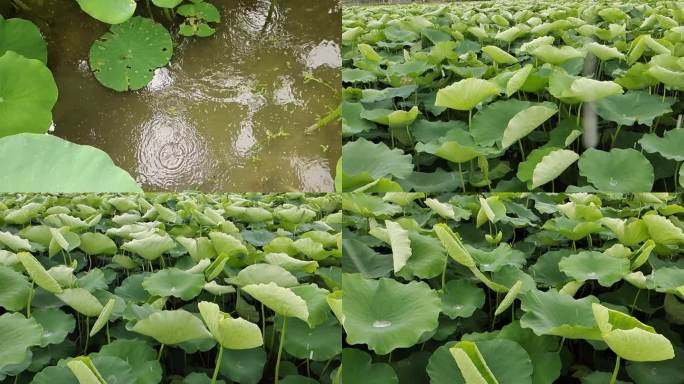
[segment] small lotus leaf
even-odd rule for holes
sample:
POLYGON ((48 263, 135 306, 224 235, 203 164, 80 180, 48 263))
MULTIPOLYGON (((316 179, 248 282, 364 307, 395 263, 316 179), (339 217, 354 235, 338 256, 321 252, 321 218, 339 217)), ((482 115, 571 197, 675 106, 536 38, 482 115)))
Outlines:
POLYGON ((386 384, 398 384, 399 380, 395 371, 389 364, 383 363, 373 363, 370 355, 362 350, 354 349, 344 349, 342 353, 342 358, 344 362, 344 368, 342 371, 342 379, 346 383, 386 384))
MULTIPOLYGON (((89 58, 90 66, 98 81, 107 87, 120 92, 139 89, 145 87, 153 78, 154 70, 167 64, 171 58, 173 47, 171 38, 167 30, 161 25, 150 19, 135 16, 122 24, 113 25, 109 31, 92 45, 89 58)), ((116 0, 121 1, 132 2, 132 0, 116 0)))

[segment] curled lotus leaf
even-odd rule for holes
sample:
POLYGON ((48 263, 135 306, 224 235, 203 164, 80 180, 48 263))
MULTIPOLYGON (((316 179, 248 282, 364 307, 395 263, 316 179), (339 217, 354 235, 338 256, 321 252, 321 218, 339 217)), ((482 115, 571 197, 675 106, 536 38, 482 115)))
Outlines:
POLYGON ((500 94, 499 88, 493 83, 489 81, 475 78, 469 78, 457 82, 438 91, 436 98, 435 105, 463 111, 469 111, 489 97, 500 94))
POLYGON ((182 310, 165 310, 152 313, 147 317, 137 322, 131 330, 138 333, 152 337, 162 344, 173 345, 193 340, 212 338, 211 334, 206 328, 200 319, 190 312, 182 310))
POLYGON ((202 301, 198 305, 201 315, 213 337, 218 341, 223 348, 237 350, 257 348, 263 344, 262 334, 260 328, 255 324, 241 318, 233 318, 228 314, 221 312, 218 305, 210 302, 202 301))

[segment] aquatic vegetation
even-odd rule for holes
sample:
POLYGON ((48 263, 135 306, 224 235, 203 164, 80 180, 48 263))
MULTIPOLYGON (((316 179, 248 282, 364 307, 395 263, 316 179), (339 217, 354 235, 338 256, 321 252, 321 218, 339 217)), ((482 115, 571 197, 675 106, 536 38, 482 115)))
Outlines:
POLYGON ((346 344, 343 353, 343 382, 371 380, 384 383, 482 383, 541 384, 560 382, 605 383, 676 383, 684 372, 684 341, 681 336, 684 302, 684 272, 680 255, 684 240, 682 217, 684 205, 681 194, 584 194, 505 193, 476 195, 393 192, 383 194, 343 193, 344 230, 342 265, 342 313, 346 344))
POLYGON ((133 16, 137 6, 135 0, 113 0, 104 2, 96 0, 76 0, 82 10, 92 17, 108 24, 119 24, 125 22, 133 16))
POLYGON ((682 26, 684 22, 683 5, 677 1, 656 2, 635 0, 626 2, 556 1, 476 1, 445 5, 432 4, 354 7, 345 8, 343 18, 343 79, 344 85, 342 186, 345 191, 490 191, 548 190, 634 192, 671 191, 683 186, 681 160, 663 155, 653 148, 653 139, 661 137, 679 138, 684 72, 682 26), (375 148, 377 162, 355 155, 375 148))
POLYGON ((341 196, 332 194, 230 194, 212 195, 185 193, 177 194, 0 194, 0 305, 5 311, 0 317, 0 380, 40 383, 158 383, 175 381, 189 383, 331 383, 331 377, 339 376, 342 345, 338 295, 341 284, 341 196))
POLYGON ((178 14, 185 17, 185 19, 179 28, 179 34, 186 36, 208 37, 215 33, 215 29, 210 26, 209 23, 216 23, 220 22, 220 14, 217 8, 213 5, 203 0, 191 0, 191 4, 184 4, 178 8, 178 14))

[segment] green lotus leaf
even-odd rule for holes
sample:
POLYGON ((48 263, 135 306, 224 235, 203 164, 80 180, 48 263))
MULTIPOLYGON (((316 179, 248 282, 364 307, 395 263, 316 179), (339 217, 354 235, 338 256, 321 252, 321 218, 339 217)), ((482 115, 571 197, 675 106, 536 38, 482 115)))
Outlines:
POLYGON ((439 276, 442 272, 447 261, 447 255, 440 241, 432 236, 424 235, 411 230, 409 236, 412 257, 408 259, 407 264, 395 275, 400 276, 408 280, 414 276, 420 278, 427 279, 439 276))
MULTIPOLYGON (((461 360, 470 367, 467 367, 468 373, 475 373, 470 369, 489 371, 495 382, 502 384, 532 384, 533 366, 528 353, 515 341, 504 339, 493 339, 490 340, 461 341, 476 360, 471 360, 468 354, 461 360), (479 367, 473 367, 467 362, 478 362, 479 367), (476 346, 470 347, 470 342, 476 346), (473 353, 476 348, 479 353, 473 353)), ((448 342, 433 353, 428 362, 427 369, 431 384, 445 384, 450 383, 463 384, 476 383, 479 381, 470 381, 469 378, 464 378, 464 373, 450 351, 457 343, 453 342, 448 342)), ((487 383, 485 380, 478 383, 487 383)))
POLYGON ((137 383, 142 384, 156 384, 160 382, 162 377, 162 369, 160 364, 157 360, 157 352, 145 342, 138 340, 117 339, 103 346, 97 354, 95 354, 95 358, 108 357, 115 357, 124 361, 130 365, 132 371, 137 377, 137 383))
POLYGON ((652 274, 647 279, 647 283, 648 287, 658 292, 661 292, 680 295, 679 296, 684 298, 684 270, 677 267, 666 267, 653 270, 652 274))
POLYGON ((80 384, 76 378, 73 374, 70 369, 65 366, 49 366, 46 367, 35 375, 32 382, 34 384, 80 384))
POLYGON ((534 56, 547 63, 555 65, 559 65, 572 59, 584 57, 586 53, 570 46, 565 45, 560 47, 556 47, 548 44, 542 44, 532 49, 528 48, 528 51, 534 56))
POLYGON ((684 233, 682 229, 672 223, 668 218, 657 215, 645 215, 642 219, 646 226, 649 237, 658 244, 667 245, 675 245, 684 242, 684 233))
POLYGON ((452 346, 449 350, 457 364, 466 383, 498 384, 498 381, 489 368, 482 355, 474 342, 468 341, 461 341, 452 346))
POLYGON ((438 91, 435 105, 458 110, 469 111, 489 97, 501 94, 498 88, 493 82, 485 80, 473 78, 469 78, 457 82, 438 91))
POLYGON ((154 296, 168 297, 171 296, 180 298, 186 301, 188 301, 200 294, 205 283, 205 279, 203 274, 192 273, 175 268, 167 268, 159 271, 145 278, 142 284, 144 289, 154 296))
POLYGON ((523 287, 523 280, 517 280, 511 287, 499 304, 496 309, 494 315, 497 316, 507 310, 514 302, 516 298, 517 298, 523 287))
POLYGON ((187 250, 191 257, 194 261, 198 262, 203 259, 213 259, 217 256, 214 248, 209 238, 205 237, 188 238, 183 236, 178 236, 174 239, 182 246, 187 250))
POLYGON ((95 296, 94 296, 87 290, 83 288, 66 288, 61 293, 57 293, 56 296, 65 303, 78 312, 88 317, 92 317, 99 316, 103 309, 102 305, 95 296))
POLYGON ((291 289, 279 286, 272 282, 267 284, 253 284, 245 286, 241 289, 281 316, 298 318, 304 321, 308 321, 309 315, 309 310, 307 306, 307 302, 301 297, 294 293, 291 289))
POLYGON ((229 280, 229 282, 242 286, 253 284, 267 284, 272 282, 281 287, 292 287, 300 284, 295 276, 282 267, 275 265, 258 263, 246 267, 239 272, 236 277, 229 280))
POLYGON ((342 329, 335 319, 331 318, 311 329, 308 324, 298 319, 288 320, 287 333, 285 340, 284 348, 287 353, 301 359, 310 359, 316 361, 325 361, 338 355, 342 352, 342 329))
POLYGON ((11 19, 4 19, 0 18, 0 58, 8 51, 12 51, 28 59, 33 59, 38 60, 46 64, 48 56, 47 51, 47 46, 37 26, 31 21, 17 18, 11 19))
POLYGON ((385 222, 390 245, 392 250, 394 272, 397 273, 404 267, 411 256, 411 243, 409 239, 409 232, 401 227, 398 223, 387 220, 385 222))
POLYGON ((26 307, 29 297, 32 293, 32 286, 24 275, 12 269, 2 265, 0 265, 0 307, 2 307, 9 311, 19 311, 26 307))
POLYGON ((513 64, 518 62, 518 59, 500 48, 495 46, 490 45, 482 47, 482 51, 486 54, 495 62, 499 64, 513 64))
POLYGON ((41 345, 41 339, 43 330, 39 323, 33 318, 26 318, 20 313, 4 313, 0 318, 0 332, 3 336, 0 340, 0 375, 5 375, 12 366, 22 363, 25 359, 30 358, 30 347, 41 345))
POLYGON ((684 73, 679 71, 675 71, 656 65, 655 65, 646 71, 647 74, 668 86, 669 87, 679 90, 684 90, 684 73))
POLYGON ((595 297, 590 296, 577 300, 568 295, 562 294, 554 290, 543 292, 536 290, 532 290, 521 296, 521 308, 525 312, 520 321, 521 328, 529 328, 537 335, 553 335, 573 339, 601 340, 600 332, 591 314, 591 304, 598 301, 595 297))
POLYGON ((638 361, 655 361, 666 360, 674 358, 674 351, 671 342, 664 336, 655 332, 654 328, 642 323, 634 317, 605 307, 597 303, 592 303, 593 314, 601 332, 603 339, 617 355, 627 360, 638 361))
POLYGON ((177 243, 167 235, 152 234, 148 236, 140 239, 135 239, 127 242, 122 245, 121 248, 127 251, 135 253, 139 255, 145 259, 150 261, 158 259, 163 254, 175 248, 177 243))
POLYGON ((499 196, 490 196, 486 198, 479 197, 480 210, 479 208, 476 221, 476 228, 487 222, 496 223, 500 220, 506 217, 506 208, 499 196))
POLYGON ((101 254, 114 255, 117 251, 116 243, 106 235, 99 233, 88 232, 81 235, 79 247, 87 254, 92 255, 97 255, 101 254))
POLYGON ((362 69, 354 68, 353 69, 347 68, 342 69, 342 81, 346 83, 369 83, 373 82, 377 80, 377 76, 371 72, 362 69))
POLYGON ((359 44, 357 47, 362 55, 367 59, 373 62, 378 63, 381 61, 381 56, 375 51, 373 47, 367 44, 359 44))
POLYGON ((264 259, 267 263, 274 265, 279 266, 290 272, 297 272, 301 271, 309 273, 313 273, 318 269, 319 265, 317 261, 309 261, 297 259, 290 256, 285 253, 267 253, 264 259))
POLYGON ((383 143, 373 143, 365 139, 361 138, 343 145, 342 152, 343 164, 342 168, 345 176, 350 176, 366 174, 375 179, 390 175, 400 178, 408 176, 413 171, 412 155, 406 155, 399 149, 391 149, 383 143))
POLYGON ((263 348, 257 348, 248 350, 224 350, 220 372, 221 376, 239 383, 250 384, 255 384, 259 383, 262 377, 267 358, 267 356, 263 348))
POLYGON ((233 318, 228 314, 221 312, 218 305, 210 302, 203 301, 197 304, 202 317, 213 337, 218 341, 222 348, 231 349, 251 349, 259 347, 263 344, 262 334, 260 328, 255 324, 241 318, 233 318))
POLYGON ((476 144, 468 132, 458 129, 453 129, 443 136, 427 143, 418 143, 415 147, 416 152, 426 152, 453 162, 458 163, 467 162, 479 156, 487 155, 498 152, 493 148, 481 147, 476 144))
POLYGON ((370 355, 362 350, 352 349, 344 349, 342 352, 342 357, 344 364, 344 368, 342 371, 342 379, 346 383, 354 383, 383 384, 398 384, 399 380, 395 371, 389 364, 383 363, 373 363, 370 355))
POLYGON ((98 317, 96 321, 91 328, 89 336, 92 337, 104 327, 108 322, 114 308, 114 304, 116 303, 116 300, 112 298, 106 303, 98 317))
POLYGON ((57 308, 39 308, 32 312, 32 317, 42 326, 43 330, 41 341, 41 347, 45 347, 51 344, 55 344, 56 345, 62 343, 70 333, 74 331, 76 325, 76 321, 73 315, 68 314, 57 308))
POLYGON ((152 0, 153 4, 159 7, 166 8, 174 8, 184 1, 182 0, 152 0))
POLYGON ((584 238, 590 234, 598 232, 602 230, 601 224, 591 221, 581 221, 569 219, 565 217, 556 217, 544 223, 543 228, 547 230, 559 233, 564 237, 574 241, 584 238))
POLYGON ((626 56, 615 47, 610 47, 596 42, 592 42, 585 45, 585 48, 595 56, 601 60, 605 61, 614 59, 625 60, 626 56))
POLYGON ((507 126, 503 133, 502 140, 502 148, 507 148, 526 136, 558 112, 558 107, 554 104, 547 103, 542 105, 536 105, 528 108, 518 113, 509 121, 507 126))
POLYGON ((495 102, 486 106, 473 117, 470 131, 475 142, 476 143, 483 146, 491 146, 501 139, 511 119, 520 112, 534 105, 533 103, 516 99, 509 99, 495 102))
POLYGON ((92 17, 103 22, 110 24, 120 24, 130 19, 133 15, 136 9, 136 2, 133 0, 113 0, 104 2, 96 0, 77 0, 78 3, 82 10, 92 17))
MULTIPOLYGON (((671 105, 674 99, 668 99, 664 102, 660 96, 650 94, 644 91, 630 91, 624 94, 611 96, 596 101, 596 112, 604 119, 615 122, 620 125, 632 126, 636 123, 647 125, 652 125, 654 119, 668 113, 672 112, 671 105)), ((653 134, 651 136, 657 136, 653 134)))
POLYGON ((631 271, 629 259, 611 256, 601 252, 591 251, 584 251, 561 259, 559 263, 559 269, 565 274, 578 281, 597 280, 601 286, 609 287, 620 280, 631 271))
POLYGON ((663 138, 654 133, 650 134, 645 134, 638 142, 647 153, 656 153, 665 158, 679 162, 684 161, 684 154, 681 149, 684 144, 684 129, 679 128, 664 132, 663 138))
POLYGON ((343 136, 350 136, 369 131, 373 129, 376 125, 361 117, 365 110, 362 104, 353 102, 343 101, 342 104, 342 128, 343 136))
POLYGON ((388 276, 389 272, 393 270, 393 262, 392 258, 377 252, 363 242, 355 239, 343 239, 343 246, 342 271, 350 273, 360 273, 364 276, 370 278, 384 277, 388 276))
MULTIPOLYGON (((0 56, 0 118, 3 122, 0 132, 0 138, 21 133, 46 133, 52 122, 52 109, 57 100, 58 90, 52 74, 42 61, 26 58, 12 51, 8 51, 0 56)), ((2 51, 2 40, 0 40, 0 55, 2 51)), ((3 24, 0 24, 0 38, 2 31, 3 24)), ((17 159, 12 159, 11 162, 17 162, 17 159)))
POLYGON ((211 333, 207 330, 201 320, 191 313, 181 309, 179 310, 164 310, 152 313, 147 317, 137 322, 131 330, 138 333, 154 338, 159 342, 166 345, 173 345, 194 340, 210 338, 212 337, 211 333))
MULTIPOLYGON (((173 50, 173 43, 167 30, 160 24, 150 19, 136 16, 121 24, 113 25, 109 32, 105 34, 92 45, 89 56, 90 67, 98 81, 107 87, 120 92, 139 89, 145 87, 153 78, 154 70, 167 64, 171 57, 173 50)), ((116 0, 120 2, 132 3, 132 0, 116 0)))
POLYGON ((306 284, 290 288, 290 290, 305 301, 308 309, 308 316, 306 320, 310 327, 315 327, 325 322, 329 317, 329 306, 327 300, 329 291, 314 284, 306 284))
POLYGON ((49 292, 58 294, 63 292, 63 291, 59 283, 49 274, 35 257, 29 253, 25 252, 18 252, 17 257, 35 284, 49 292))
POLYGON ((642 192, 651 190, 654 182, 654 168, 648 159, 638 151, 630 148, 622 149, 615 148, 607 152, 590 148, 581 155, 578 163, 580 174, 584 177, 599 190, 609 192, 642 192), (630 168, 625 168, 624 164, 630 164, 630 168), (602 164, 598 168, 596 164, 602 164))
POLYGON ((457 262, 469 268, 472 268, 476 266, 475 262, 469 252, 463 245, 459 236, 452 231, 446 224, 437 224, 433 226, 434 232, 442 243, 448 254, 452 258, 457 262))
POLYGON ((636 245, 648 239, 648 229, 644 221, 640 219, 632 219, 628 220, 613 218, 601 218, 600 223, 609 228, 617 237, 621 243, 627 246, 631 246, 636 245))
POLYGON ((464 279, 449 280, 443 288, 442 299, 442 313, 453 319, 460 317, 465 318, 472 316, 475 311, 483 306, 485 302, 485 292, 480 288, 474 284, 464 279))
POLYGON ((75 358, 66 363, 66 365, 77 379, 80 384, 105 384, 107 383, 93 364, 88 357, 83 356, 75 358))
POLYGON ((102 151, 93 147, 77 145, 50 135, 28 134, 19 134, 6 137, 0 139, 0 192, 87 192, 141 192, 140 188, 130 175, 114 165, 110 157, 102 151))
POLYGON ((21 250, 30 251, 33 249, 29 241, 21 237, 8 232, 0 231, 0 244, 16 252, 21 250))
POLYGON ((380 109, 366 110, 362 111, 360 116, 364 119, 372 121, 383 125, 387 125, 391 127, 405 127, 411 124, 416 119, 420 112, 417 106, 413 106, 409 111, 399 110, 380 109))
POLYGON ((531 154, 527 160, 528 164, 532 164, 533 166, 531 174, 527 180, 522 180, 528 177, 524 171, 521 178, 520 173, 523 169, 521 164, 518 177, 523 181, 530 181, 529 186, 533 189, 545 184, 555 179, 567 169, 571 165, 578 160, 580 156, 575 152, 571 150, 553 148, 548 146, 548 150, 543 150, 543 152, 536 152, 543 156, 540 158, 533 158, 531 154))
POLYGON ((634 362, 627 365, 626 370, 632 380, 633 378, 635 384, 646 384, 650 383, 669 384, 678 384, 678 378, 682 373, 682 368, 684 365, 684 350, 676 346, 674 348, 676 358, 667 360, 655 362, 634 362))
POLYGON ((522 87, 525 83, 532 72, 534 68, 531 64, 527 64, 515 72, 513 76, 509 79, 506 85, 506 96, 510 97, 522 87))
POLYGON ((411 282, 407 284, 403 284, 391 279, 384 278, 377 280, 366 279, 359 274, 343 274, 344 302, 343 306, 344 318, 344 326, 349 344, 367 344, 369 348, 379 354, 384 355, 397 348, 409 347, 416 343, 424 332, 430 331, 436 328, 438 324, 438 317, 441 310, 441 302, 436 292, 423 282, 411 282))
POLYGON ((195 18, 207 22, 212 22, 216 23, 220 22, 221 18, 220 14, 217 8, 212 4, 206 2, 202 0, 196 0, 198 1, 193 1, 189 4, 184 4, 178 8, 177 13, 183 16, 195 18))
POLYGON ((233 256, 248 253, 248 249, 242 241, 231 235, 221 232, 210 232, 209 235, 211 242, 215 249, 217 254, 225 254, 229 256, 233 256))
POLYGON ((623 93, 622 87, 617 83, 610 81, 600 81, 589 78, 581 77, 574 80, 570 88, 573 96, 574 97, 584 102, 596 101, 597 100, 623 93))

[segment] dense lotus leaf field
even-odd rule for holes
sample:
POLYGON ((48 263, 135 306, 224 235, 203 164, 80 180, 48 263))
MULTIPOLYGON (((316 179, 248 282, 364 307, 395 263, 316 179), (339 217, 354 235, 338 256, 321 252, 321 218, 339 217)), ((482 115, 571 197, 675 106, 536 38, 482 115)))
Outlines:
POLYGON ((343 376, 345 383, 423 383, 438 384, 471 383, 528 384, 570 383, 601 384, 624 383, 647 384, 659 383, 680 384, 684 379, 684 341, 681 336, 684 319, 684 260, 681 256, 684 245, 684 207, 681 195, 643 193, 635 194, 562 194, 426 195, 422 193, 389 193, 382 195, 344 194, 343 273, 345 348, 343 352, 343 376))
POLYGON ((681 128, 682 99, 680 91, 684 90, 684 4, 680 1, 564 1, 477 1, 446 4, 346 7, 343 17, 343 81, 344 85, 342 186, 345 191, 387 192, 392 191, 452 192, 457 191, 592 191, 628 192, 673 191, 683 185, 684 132, 681 128))
POLYGON ((31 194, 0 195, 0 330, 0 382, 49 384, 257 383, 307 384, 339 382, 342 345, 341 308, 341 196, 332 194, 234 194, 212 195, 184 193, 180 194, 101 194, 45 195, 31 194))

